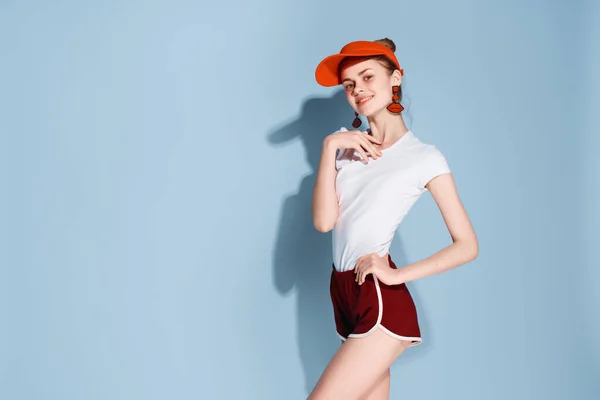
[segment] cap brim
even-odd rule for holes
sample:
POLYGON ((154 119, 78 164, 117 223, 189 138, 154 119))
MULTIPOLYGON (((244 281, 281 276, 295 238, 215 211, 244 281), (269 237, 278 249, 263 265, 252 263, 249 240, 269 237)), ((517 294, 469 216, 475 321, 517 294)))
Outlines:
POLYGON ((327 57, 320 62, 316 69, 315 74, 316 81, 321 85, 327 87, 336 86, 341 84, 338 73, 340 64, 346 57, 364 57, 381 55, 385 55, 385 53, 379 52, 375 52, 371 50, 361 51, 360 50, 352 53, 344 54, 335 54, 327 57))
POLYGON ((347 55, 336 54, 327 57, 320 62, 316 69, 315 74, 316 81, 321 85, 327 87, 335 86, 340 84, 339 79, 338 72, 339 66, 343 59, 347 57, 347 55))

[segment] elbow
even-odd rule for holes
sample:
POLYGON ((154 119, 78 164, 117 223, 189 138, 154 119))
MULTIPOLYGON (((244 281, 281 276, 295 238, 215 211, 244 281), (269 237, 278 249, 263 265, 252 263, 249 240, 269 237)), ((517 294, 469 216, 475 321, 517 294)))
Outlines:
POLYGON ((458 240, 453 243, 456 245, 458 252, 462 261, 461 264, 465 264, 470 262, 476 259, 479 252, 479 248, 478 244, 477 239, 466 239, 462 240, 458 240))
POLYGON ((334 228, 335 224, 335 219, 329 218, 324 217, 326 216, 320 216, 322 217, 317 217, 313 218, 313 224, 317 231, 324 233, 331 231, 334 228))
POLYGON ((475 260, 478 256, 478 247, 475 247, 475 249, 473 249, 471 254, 470 259, 471 261, 475 260))
POLYGON ((320 232, 325 233, 330 231, 334 229, 338 216, 337 210, 321 209, 317 209, 313 211, 312 219, 314 227, 320 232))
POLYGON ((332 230, 334 226, 331 224, 329 224, 321 222, 316 222, 315 220, 314 225, 317 230, 318 231, 324 233, 328 232, 332 230))
POLYGON ((468 257, 468 261, 472 261, 476 259, 478 257, 479 251, 479 246, 477 240, 474 240, 473 242, 469 244, 467 248, 466 253, 468 257))

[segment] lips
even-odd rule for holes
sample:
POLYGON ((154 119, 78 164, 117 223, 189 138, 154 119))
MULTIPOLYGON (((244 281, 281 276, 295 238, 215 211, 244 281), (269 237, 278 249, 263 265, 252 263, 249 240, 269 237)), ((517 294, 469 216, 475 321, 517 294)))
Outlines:
POLYGON ((362 97, 357 99, 357 101, 356 101, 358 105, 363 105, 365 104, 372 99, 373 96, 365 96, 367 97, 362 97))

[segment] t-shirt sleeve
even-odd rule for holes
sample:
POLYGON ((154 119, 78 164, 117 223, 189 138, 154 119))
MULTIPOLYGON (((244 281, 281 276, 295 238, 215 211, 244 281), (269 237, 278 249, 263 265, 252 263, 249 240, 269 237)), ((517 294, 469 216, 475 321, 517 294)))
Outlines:
MULTIPOLYGON (((335 165, 337 171, 338 171, 346 164, 350 162, 350 160, 347 149, 340 149, 337 151, 335 165)), ((338 131, 339 132, 344 132, 349 130, 344 127, 341 127, 338 131)))
POLYGON ((434 178, 440 175, 451 172, 449 165, 443 153, 435 146, 431 146, 426 154, 422 163, 421 164, 419 187, 428 190, 424 187, 434 178))

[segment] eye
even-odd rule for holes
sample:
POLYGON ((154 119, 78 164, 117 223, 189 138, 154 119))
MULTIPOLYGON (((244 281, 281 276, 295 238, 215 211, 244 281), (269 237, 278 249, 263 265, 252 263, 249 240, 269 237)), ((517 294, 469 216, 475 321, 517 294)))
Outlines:
POLYGON ((350 90, 355 86, 352 84, 347 84, 345 87, 346 90, 350 90))
POLYGON ((365 80, 369 80, 374 77, 373 76, 373 75, 366 75, 365 78, 365 80))

